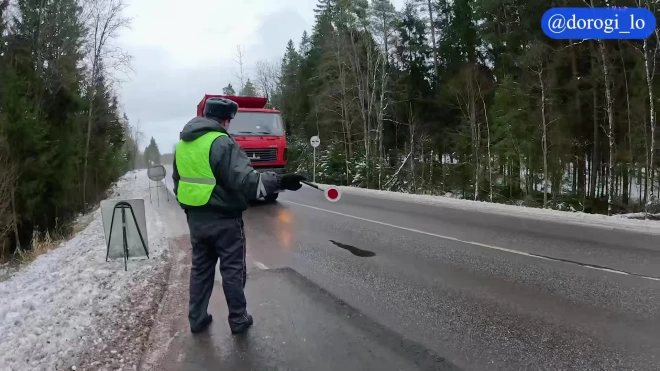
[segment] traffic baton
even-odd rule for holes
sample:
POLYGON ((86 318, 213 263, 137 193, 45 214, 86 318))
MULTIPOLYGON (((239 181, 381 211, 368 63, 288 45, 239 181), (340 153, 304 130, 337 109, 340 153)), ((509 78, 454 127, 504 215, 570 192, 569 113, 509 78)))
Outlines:
POLYGON ((339 188, 335 186, 330 186, 324 190, 322 189, 317 185, 313 183, 306 181, 302 181, 301 179, 301 183, 323 192, 327 200, 331 202, 337 202, 341 197, 341 192, 339 188))
POLYGON ((302 183, 306 185, 321 191, 323 191, 319 186, 313 183, 307 181, 301 180, 301 184, 302 183))

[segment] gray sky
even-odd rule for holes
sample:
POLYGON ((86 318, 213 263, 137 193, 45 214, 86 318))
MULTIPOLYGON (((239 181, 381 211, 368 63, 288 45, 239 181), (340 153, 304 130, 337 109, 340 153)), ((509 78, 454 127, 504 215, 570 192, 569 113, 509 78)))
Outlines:
MULTIPOLYGON (((195 116, 197 105, 205 93, 218 94, 229 83, 236 87, 240 85, 236 75, 239 69, 234 61, 238 44, 244 49, 244 64, 248 74, 252 73, 256 61, 263 59, 279 59, 283 54, 288 40, 293 39, 297 46, 304 30, 310 32, 314 21, 315 0, 159 0, 126 0, 128 6, 124 14, 132 19, 131 29, 125 30, 117 43, 132 56, 132 70, 118 91, 123 108, 134 126, 140 119, 140 131, 145 134, 140 144, 143 148, 153 135, 163 153, 171 152, 178 139, 179 132, 186 122, 195 116)), ((399 10, 405 0, 393 0, 399 10)))

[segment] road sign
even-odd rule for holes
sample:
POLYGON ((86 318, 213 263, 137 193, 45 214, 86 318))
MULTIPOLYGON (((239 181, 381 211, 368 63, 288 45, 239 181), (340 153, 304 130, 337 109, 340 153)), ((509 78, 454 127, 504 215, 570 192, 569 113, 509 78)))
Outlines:
POLYGON ((320 138, 317 136, 312 136, 310 139, 310 143, 313 148, 313 180, 315 183, 316 169, 316 149, 320 144, 320 138))
POLYGON ((326 199, 331 202, 337 202, 341 197, 341 192, 339 188, 334 186, 330 186, 324 191, 326 199))
POLYGON ((164 188, 167 196, 167 200, 169 203, 169 193, 167 190, 166 186, 163 182, 167 175, 165 167, 162 165, 154 165, 150 167, 149 166, 147 174, 149 179, 149 187, 150 203, 151 201, 151 189, 156 188, 158 200, 158 206, 159 204, 159 200, 160 188, 164 188), (156 183, 156 187, 152 187, 151 184, 152 181, 156 183))

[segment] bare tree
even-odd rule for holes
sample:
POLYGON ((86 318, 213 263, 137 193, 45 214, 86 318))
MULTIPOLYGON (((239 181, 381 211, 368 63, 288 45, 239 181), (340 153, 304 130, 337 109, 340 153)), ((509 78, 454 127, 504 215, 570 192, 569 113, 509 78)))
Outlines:
MULTIPOLYGON (((348 53, 348 59, 350 63, 349 71, 352 72, 352 79, 355 83, 355 88, 357 91, 357 98, 363 130, 363 139, 365 151, 365 158, 367 162, 367 174, 366 181, 367 187, 369 186, 371 167, 371 154, 370 135, 371 129, 372 113, 375 101, 377 88, 378 65, 381 59, 380 53, 375 50, 369 39, 355 40, 360 37, 351 29, 349 38, 352 49, 352 53, 348 53)), ((367 28, 366 23, 363 23, 363 30, 367 33, 367 28)))
MULTIPOLYGON (((656 58, 660 41, 657 28, 655 31, 656 43, 656 47, 652 50, 653 54, 649 56, 650 52, 648 43, 648 39, 644 39, 643 45, 644 51, 645 68, 649 99, 649 115, 650 137, 651 138, 649 159, 647 166, 647 175, 654 164, 655 132, 656 125, 655 118, 655 113, 653 87, 653 78, 654 80, 656 58), (651 63, 648 61, 650 60, 654 61, 651 63)), ((651 186, 650 193, 653 194, 654 190, 654 180, 651 178, 651 186)), ((648 182, 647 183, 646 195, 649 193, 648 182)))
POLYGON ((393 34, 394 26, 394 21, 396 18, 396 10, 389 0, 377 0, 371 2, 371 25, 375 34, 380 38, 379 43, 382 43, 383 47, 382 54, 376 57, 376 64, 380 66, 380 75, 374 73, 373 92, 379 91, 379 95, 376 108, 376 125, 377 141, 379 157, 379 171, 378 178, 379 190, 383 187, 382 180, 384 161, 384 150, 383 139, 384 119, 389 107, 389 92, 386 90, 389 82, 389 74, 387 68, 387 64, 390 48, 388 43, 393 34), (381 80, 377 83, 376 79, 381 80))
POLYGON ((109 71, 116 71, 128 66, 130 62, 130 56, 117 47, 110 43, 119 36, 119 30, 130 27, 130 19, 123 16, 122 12, 127 7, 122 0, 84 0, 83 10, 87 24, 86 56, 88 60, 88 79, 87 83, 88 99, 87 133, 84 156, 83 179, 83 203, 86 204, 87 169, 89 153, 89 149, 94 113, 94 101, 97 91, 97 84, 101 77, 109 78, 109 71))
POLYGON ((375 35, 379 38, 378 43, 382 44, 385 56, 385 60, 389 59, 391 46, 390 41, 394 34, 396 18, 396 10, 390 0, 374 0, 371 2, 370 13, 370 20, 372 32, 375 35))
POLYGON ((340 35, 337 31, 334 38, 335 42, 335 54, 337 65, 337 69, 340 85, 340 100, 341 108, 342 126, 344 130, 345 146, 346 157, 345 159, 347 184, 352 184, 352 177, 350 171, 349 160, 352 156, 353 152, 352 147, 352 139, 351 135, 352 131, 352 121, 349 112, 348 104, 349 106, 348 85, 347 81, 348 79, 348 69, 344 62, 343 55, 344 46, 340 35))
POLYGON ((134 151, 133 163, 134 161, 133 168, 134 170, 137 169, 138 159, 140 155, 139 147, 139 143, 140 143, 144 136, 144 135, 145 134, 140 131, 140 120, 138 120, 135 127, 132 131, 131 135, 134 142, 134 146, 133 153, 134 151))
POLYGON ((261 93, 267 98, 271 98, 277 89, 281 75, 281 61, 278 59, 270 61, 263 60, 257 61, 255 66, 256 74, 256 82, 261 93))
POLYGON ((436 77, 436 85, 438 81, 438 74, 439 72, 437 47, 436 42, 436 38, 434 18, 433 5, 431 0, 419 0, 424 6, 428 12, 430 26, 432 45, 433 53, 434 69, 434 73, 436 77))
POLYGON ((237 77, 239 79, 240 83, 240 87, 237 91, 242 92, 245 86, 244 65, 244 51, 243 51, 241 46, 239 44, 237 47, 236 59, 233 61, 239 65, 239 73, 237 77))
MULTIPOLYGON (((649 116, 650 138, 649 154, 647 156, 646 176, 652 173, 651 169, 653 168, 654 164, 655 134, 656 125, 655 114, 655 100, 653 92, 653 81, 655 73, 656 62, 658 53, 658 49, 660 46, 660 38, 657 27, 654 32, 656 40, 655 48, 651 48, 649 44, 648 38, 643 40, 643 48, 641 51, 643 54, 648 93, 649 97, 649 116)), ((649 194, 653 195, 654 191, 654 185, 655 181, 651 177, 649 191, 649 181, 646 182, 645 199, 649 194)), ((640 7, 646 6, 649 10, 655 14, 655 7, 651 7, 651 3, 647 0, 645 5, 639 0, 636 3, 640 7)))
POLYGON ((384 53, 382 56, 380 82, 380 96, 378 101, 377 114, 376 112, 377 120, 377 127, 376 129, 378 137, 379 165, 379 172, 378 177, 379 189, 382 189, 382 178, 384 163, 384 140, 383 136, 384 130, 384 118, 389 106, 388 98, 389 94, 387 91, 388 80, 389 76, 385 68, 385 64, 387 56, 384 53))
POLYGON ((490 124, 489 124, 487 108, 482 89, 481 88, 481 84, 477 84, 479 95, 483 105, 484 115, 486 125, 487 137, 487 149, 488 163, 489 185, 489 201, 493 203, 493 182, 492 178, 493 172, 493 160, 491 152, 490 124))
POLYGON ((610 75, 609 62, 605 43, 601 40, 598 41, 599 46, 603 72, 605 80, 606 106, 606 110, 608 119, 608 128, 607 132, 609 148, 608 190, 608 215, 612 215, 612 210, 614 194, 614 177, 615 155, 614 124, 612 93, 612 78, 610 75))
POLYGON ((468 122, 471 130, 471 146, 474 163, 474 200, 477 200, 479 192, 479 176, 481 168, 480 160, 481 132, 481 127, 477 109, 477 88, 479 75, 477 75, 478 71, 475 66, 464 66, 458 75, 448 86, 451 92, 455 95, 457 107, 460 109, 466 122, 468 122))
POLYGON ((412 102, 409 102, 409 115, 408 120, 410 141, 411 155, 410 163, 411 179, 411 189, 412 193, 417 193, 417 189, 415 179, 415 171, 414 160, 415 156, 414 152, 415 146, 415 127, 416 129, 415 123, 416 119, 412 104, 412 102))
MULTIPOLYGON (((628 166, 633 167, 634 157, 634 152, 632 140, 632 126, 630 114, 631 114, 630 103, 630 97, 626 66, 623 51, 624 50, 620 48, 619 52, 621 61, 623 68, 623 72, 622 74, 624 79, 625 87, 627 110, 628 143, 629 146, 628 151, 628 166)), ((624 203, 628 204, 628 197, 630 196, 632 187, 632 181, 627 181, 627 184, 624 185, 623 192, 624 203)), ((624 174, 624 183, 625 183, 629 176, 630 168, 626 167, 624 174)))
POLYGON ((546 88, 543 76, 543 68, 542 63, 539 63, 539 67, 536 72, 538 77, 541 91, 541 114, 542 136, 543 165, 543 208, 547 208, 548 198, 547 200, 548 182, 548 154, 547 131, 548 124, 546 116, 546 88))

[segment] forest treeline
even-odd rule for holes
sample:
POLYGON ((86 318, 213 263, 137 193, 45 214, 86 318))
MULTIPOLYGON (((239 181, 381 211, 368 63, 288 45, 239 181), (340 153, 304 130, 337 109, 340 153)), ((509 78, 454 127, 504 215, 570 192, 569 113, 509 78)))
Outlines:
POLYGON ((130 129, 128 118, 120 111, 114 89, 117 75, 128 66, 129 56, 114 46, 113 41, 130 21, 122 15, 124 4, 119 0, 0 0, 0 175, 0 260, 5 260, 18 252, 29 250, 33 239, 44 233, 66 235, 66 228, 78 213, 87 211, 105 197, 108 187, 134 165, 133 155, 136 151, 134 131, 130 129))
MULTIPOLYGON (((289 138, 291 170, 312 174, 312 152, 308 137, 320 135, 316 181, 414 193, 451 194, 468 199, 599 213, 618 213, 638 210, 658 196, 658 137, 656 129, 659 81, 656 75, 658 56, 658 30, 646 40, 553 40, 544 35, 539 22, 544 12, 553 7, 606 6, 606 2, 490 0, 415 0, 398 10, 387 0, 320 0, 316 6, 316 21, 311 33, 305 32, 297 43, 289 42, 282 62, 261 62, 257 65, 255 84, 282 112, 289 138)), ((617 1, 616 7, 647 7, 656 15, 658 1, 617 1)))

